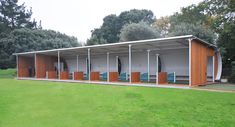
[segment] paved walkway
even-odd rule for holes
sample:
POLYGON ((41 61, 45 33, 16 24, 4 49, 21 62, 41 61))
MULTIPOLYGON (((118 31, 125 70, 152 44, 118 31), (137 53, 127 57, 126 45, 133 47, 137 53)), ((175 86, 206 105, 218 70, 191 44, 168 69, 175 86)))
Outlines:
POLYGON ((45 81, 62 82, 80 83, 91 84, 109 85, 113 85, 126 86, 135 86, 148 87, 152 87, 169 88, 174 88, 183 89, 187 89, 191 88, 187 85, 183 86, 184 85, 171 85, 161 84, 157 85, 153 83, 152 84, 150 83, 134 83, 130 84, 132 83, 122 82, 109 82, 99 81, 95 81, 79 80, 63 80, 53 79, 37 78, 17 78, 15 79, 24 80, 30 80, 45 81))
POLYGON ((230 92, 235 93, 235 90, 228 90, 216 89, 212 89, 200 88, 196 87, 198 88, 193 88, 191 89, 205 91, 218 92, 227 92, 232 93, 230 92))
POLYGON ((30 80, 45 81, 62 82, 78 83, 91 84, 107 85, 111 85, 126 86, 134 86, 147 87, 151 87, 168 88, 185 89, 190 89, 203 91, 220 92, 234 92, 235 94, 235 90, 227 90, 212 88, 195 87, 190 87, 187 85, 177 85, 161 84, 157 85, 153 83, 133 83, 131 84, 127 82, 111 82, 99 81, 95 81, 79 80, 63 80, 53 79, 37 78, 17 78, 15 79, 24 80, 30 80))

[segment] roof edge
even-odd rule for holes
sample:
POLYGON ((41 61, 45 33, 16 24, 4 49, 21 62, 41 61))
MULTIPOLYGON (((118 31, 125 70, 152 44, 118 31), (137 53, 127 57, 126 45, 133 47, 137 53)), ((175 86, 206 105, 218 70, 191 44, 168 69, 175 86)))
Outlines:
POLYGON ((217 46, 214 44, 208 42, 195 36, 193 36, 193 39, 200 41, 200 42, 205 44, 209 46, 217 49, 217 46))
POLYGON ((26 52, 18 53, 14 53, 11 55, 22 55, 27 54, 42 53, 49 52, 60 51, 76 49, 82 49, 100 47, 110 46, 119 45, 129 44, 142 43, 146 42, 161 41, 165 40, 180 39, 195 39, 201 42, 202 43, 203 43, 212 47, 216 48, 218 47, 213 44, 211 44, 195 36, 191 35, 185 35, 181 36, 178 36, 162 38, 149 39, 145 40, 130 41, 124 42, 110 43, 106 44, 102 44, 86 46, 73 47, 67 48, 62 48, 46 50, 42 50, 26 52))

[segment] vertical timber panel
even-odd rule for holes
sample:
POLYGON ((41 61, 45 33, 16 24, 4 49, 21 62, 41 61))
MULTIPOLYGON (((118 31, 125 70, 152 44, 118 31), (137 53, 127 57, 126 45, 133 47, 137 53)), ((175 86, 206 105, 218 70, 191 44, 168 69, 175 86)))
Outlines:
POLYGON ((37 70, 36 74, 36 78, 45 78, 46 76, 46 72, 49 71, 54 71, 54 64, 57 60, 56 61, 57 57, 44 55, 40 54, 35 55, 37 56, 37 62, 36 66, 37 64, 36 70, 37 70))
POLYGON ((18 58, 18 77, 29 77, 29 73, 28 70, 30 66, 33 68, 34 68, 34 59, 30 57, 22 56, 19 55, 18 58))
MULTIPOLYGON (((207 46, 201 43, 196 41, 197 40, 192 40, 191 57, 191 84, 192 86, 203 85, 207 83, 207 60, 208 56, 215 56, 215 52, 213 48, 207 46)), ((218 66, 216 62, 215 63, 215 69, 218 66)), ((214 71, 217 73, 217 70, 214 71)))

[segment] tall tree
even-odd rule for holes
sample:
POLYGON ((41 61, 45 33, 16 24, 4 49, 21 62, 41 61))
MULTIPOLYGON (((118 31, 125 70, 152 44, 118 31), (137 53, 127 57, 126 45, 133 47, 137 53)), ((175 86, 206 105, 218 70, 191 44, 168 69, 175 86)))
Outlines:
POLYGON ((31 21, 32 11, 32 9, 27 10, 25 5, 24 4, 18 5, 18 0, 1 0, 0 3, 0 22, 4 24, 5 24, 12 29, 21 28, 25 27, 28 28, 36 28, 37 26, 37 24, 35 20, 31 21))
POLYGON ((166 37, 169 33, 170 28, 171 24, 170 21, 170 17, 168 16, 164 16, 166 17, 161 17, 154 22, 152 26, 157 29, 159 30, 161 38, 162 37, 166 37))
POLYGON ((80 45, 75 37, 68 36, 64 34, 51 30, 41 30, 37 29, 33 30, 25 28, 20 28, 22 29, 16 29, 12 31, 7 35, 1 37, 0 40, 0 68, 5 68, 14 67, 15 63, 14 56, 12 56, 12 53, 23 52, 39 50, 53 49, 58 48, 66 48, 70 47, 81 46, 80 45))
POLYGON ((210 43, 214 43, 216 38, 216 36, 213 31, 209 28, 207 28, 200 24, 199 23, 194 25, 195 24, 186 23, 182 22, 182 23, 176 25, 172 28, 168 34, 168 36, 174 36, 189 35, 193 35, 210 43))
POLYGON ((155 19, 154 15, 152 11, 143 9, 143 10, 132 9, 132 10, 123 12, 118 16, 112 14, 105 17, 104 17, 102 26, 99 28, 97 28, 92 31, 92 35, 90 39, 87 41, 87 45, 95 44, 110 43, 114 43, 119 41, 120 39, 120 32, 123 26, 127 24, 134 23, 145 22, 149 24, 151 24, 155 19), (98 42, 93 42, 96 41, 98 42))
POLYGON ((145 22, 141 22, 139 23, 133 23, 125 25, 121 31, 120 38, 120 40, 121 42, 126 41, 133 41, 138 40, 151 39, 155 38, 160 37, 160 35, 158 31, 146 23, 145 22))

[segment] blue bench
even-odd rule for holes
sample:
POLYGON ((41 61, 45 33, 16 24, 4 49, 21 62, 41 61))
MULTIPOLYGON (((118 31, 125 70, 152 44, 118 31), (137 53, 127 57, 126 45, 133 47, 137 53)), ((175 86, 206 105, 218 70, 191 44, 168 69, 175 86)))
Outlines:
POLYGON ((146 82, 148 82, 148 73, 143 73, 143 75, 142 73, 140 77, 141 81, 146 82))
POLYGON ((119 76, 119 80, 122 81, 127 81, 127 73, 121 73, 119 76))
POLYGON ((107 72, 101 74, 101 79, 106 81, 107 79, 107 72))
POLYGON ((176 81, 176 76, 174 71, 173 73, 169 73, 167 76, 168 83, 175 83, 176 81))
POLYGON ((89 72, 88 74, 84 74, 84 80, 89 80, 89 72))

